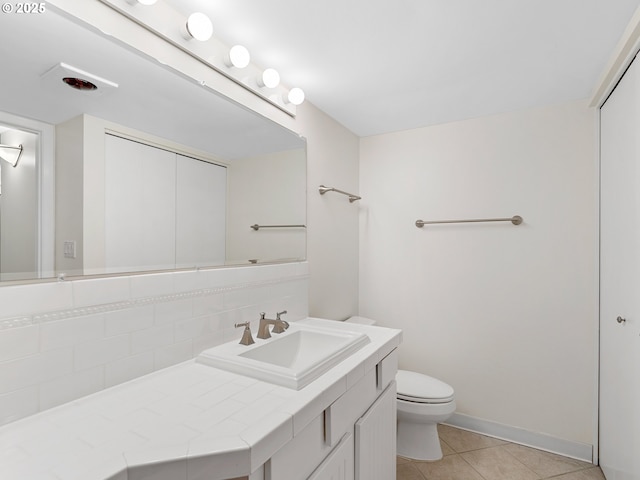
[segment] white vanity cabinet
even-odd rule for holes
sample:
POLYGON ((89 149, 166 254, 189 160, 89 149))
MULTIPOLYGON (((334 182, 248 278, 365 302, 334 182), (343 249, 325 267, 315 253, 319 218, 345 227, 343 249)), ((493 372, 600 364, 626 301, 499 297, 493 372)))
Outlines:
POLYGON ((8 446, 0 454, 13 455, 11 464, 1 463, 1 480, 19 480, 41 478, 90 478, 94 480, 136 479, 173 480, 395 480, 396 396, 397 348, 401 341, 401 331, 382 327, 344 324, 328 320, 308 318, 300 321, 307 325, 366 333, 370 341, 300 390, 271 384, 199 363, 193 360, 138 378, 126 383, 0 428, 0 445, 8 446), (100 426, 100 435, 111 448, 96 447, 79 456, 77 448, 94 438, 93 425, 100 426), (43 444, 59 445, 54 458, 48 453, 28 455, 35 434, 43 444), (65 432, 51 426, 65 425, 65 432), (26 452, 17 458, 15 452, 26 452))
POLYGON ((397 370, 397 354, 395 349, 368 371, 282 448, 264 465, 264 479, 269 480, 391 480, 395 477, 396 414, 395 403, 396 399, 395 374, 397 370))

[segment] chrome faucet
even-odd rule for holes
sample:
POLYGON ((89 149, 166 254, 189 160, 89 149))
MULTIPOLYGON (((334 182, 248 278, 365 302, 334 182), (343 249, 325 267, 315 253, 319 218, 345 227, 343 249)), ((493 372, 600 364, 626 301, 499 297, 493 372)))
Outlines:
POLYGON ((259 315, 261 315, 257 337, 257 338, 264 339, 270 338, 271 336, 269 329, 269 325, 273 325, 272 333, 282 333, 289 328, 289 323, 281 319, 281 315, 288 312, 285 310, 276 314, 276 319, 266 319, 264 311, 259 315))
POLYGON ((252 337, 252 336, 250 328, 250 322, 246 322, 242 323, 236 323, 234 328, 245 327, 242 337, 239 343, 243 345, 250 345, 254 343, 255 343, 252 337))

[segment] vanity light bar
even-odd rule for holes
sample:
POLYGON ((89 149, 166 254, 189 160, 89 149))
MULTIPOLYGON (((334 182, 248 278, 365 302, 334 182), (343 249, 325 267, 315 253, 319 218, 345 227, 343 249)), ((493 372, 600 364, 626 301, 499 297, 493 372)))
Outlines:
MULTIPOLYGON (((304 102, 304 93, 300 88, 296 87, 290 89, 280 84, 280 75, 273 68, 263 69, 250 62, 250 57, 246 48, 229 47, 213 36, 213 27, 209 18, 202 13, 192 14, 188 19, 166 2, 159 2, 155 4, 151 15, 148 8, 140 8, 137 4, 137 0, 98 0, 174 46, 184 51, 205 65, 290 115, 295 117, 297 106, 304 102), (180 29, 166 28, 175 22, 177 17, 183 23, 180 29), (236 59, 237 51, 240 51, 240 60, 236 59), (194 42, 193 38, 201 41, 194 42), (230 51, 236 48, 236 52, 230 51)), ((205 86, 212 83, 200 78, 192 78, 205 86)))

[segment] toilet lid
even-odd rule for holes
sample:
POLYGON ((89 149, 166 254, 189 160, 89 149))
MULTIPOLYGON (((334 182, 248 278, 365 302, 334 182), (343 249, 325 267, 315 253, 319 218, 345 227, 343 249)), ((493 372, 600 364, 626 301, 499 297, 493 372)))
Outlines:
POLYGON ((397 399, 419 403, 446 403, 453 400, 454 392, 453 388, 449 385, 437 379, 420 373, 402 370, 398 370, 396 375, 397 389, 397 399))

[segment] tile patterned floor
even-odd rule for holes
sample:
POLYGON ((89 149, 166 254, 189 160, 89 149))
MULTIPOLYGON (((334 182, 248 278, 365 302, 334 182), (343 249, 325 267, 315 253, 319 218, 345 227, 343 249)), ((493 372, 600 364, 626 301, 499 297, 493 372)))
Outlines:
POLYGON ((601 470, 592 464, 526 447, 444 425, 439 425, 438 429, 444 456, 441 460, 434 462, 424 462, 411 460, 397 456, 397 480, 539 480, 543 479, 566 480, 605 480, 601 470))

